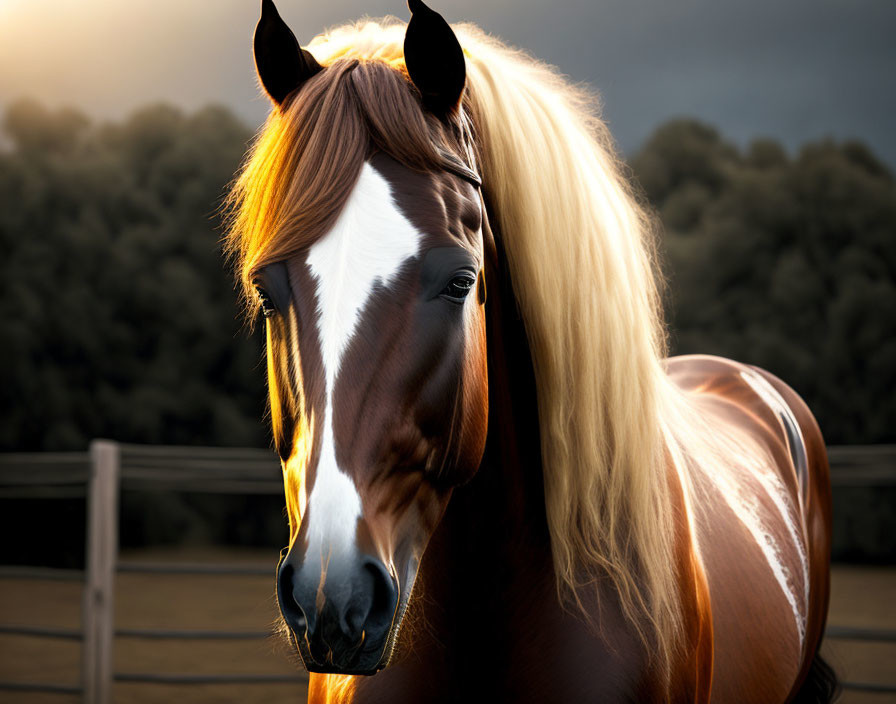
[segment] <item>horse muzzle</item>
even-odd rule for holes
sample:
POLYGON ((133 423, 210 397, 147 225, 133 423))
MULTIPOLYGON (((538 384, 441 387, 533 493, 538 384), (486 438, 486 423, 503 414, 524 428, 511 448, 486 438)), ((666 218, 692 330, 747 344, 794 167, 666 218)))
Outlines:
POLYGON ((387 647, 398 604, 399 588, 396 581, 381 561, 371 556, 359 555, 337 561, 331 560, 325 565, 316 565, 308 561, 295 565, 291 550, 278 567, 277 594, 281 612, 308 672, 365 675, 374 674, 385 666, 388 659, 387 647))

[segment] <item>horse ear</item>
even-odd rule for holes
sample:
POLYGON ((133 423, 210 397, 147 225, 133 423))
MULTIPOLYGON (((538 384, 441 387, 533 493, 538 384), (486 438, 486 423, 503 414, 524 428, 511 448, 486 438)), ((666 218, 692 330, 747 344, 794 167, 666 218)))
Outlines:
POLYGON ((410 78, 421 94, 424 106, 440 118, 455 112, 460 104, 466 80, 465 60, 461 47, 454 33, 442 16, 429 8, 420 0, 407 0, 412 16, 407 28, 404 43, 405 62, 410 78))
POLYGON ((257 72, 263 87, 270 97, 277 105, 281 105, 289 94, 322 69, 311 54, 301 48, 293 33, 281 18, 272 0, 261 0, 261 16, 255 30, 254 39, 254 55, 257 72))

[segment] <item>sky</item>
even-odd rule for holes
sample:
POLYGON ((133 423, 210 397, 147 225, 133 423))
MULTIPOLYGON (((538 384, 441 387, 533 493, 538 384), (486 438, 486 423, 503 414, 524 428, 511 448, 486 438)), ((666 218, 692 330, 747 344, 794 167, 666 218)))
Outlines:
MULTIPOLYGON (((470 21, 556 66, 574 80, 588 83, 601 94, 604 116, 624 153, 631 155, 655 127, 673 117, 692 116, 713 125, 741 146, 758 137, 775 137, 793 151, 806 141, 823 137, 862 139, 892 167, 896 168, 896 0, 433 0, 432 6, 451 22, 470 21)), ((257 0, 0 0, 0 110, 20 96, 32 96, 50 106, 73 105, 98 118, 118 118, 147 103, 165 101, 191 109, 213 102, 227 105, 253 127, 261 122, 270 107, 257 88, 251 53, 251 38, 260 5, 257 0)), ((403 0, 277 0, 277 6, 303 45, 325 28, 365 16, 410 16, 403 0)))

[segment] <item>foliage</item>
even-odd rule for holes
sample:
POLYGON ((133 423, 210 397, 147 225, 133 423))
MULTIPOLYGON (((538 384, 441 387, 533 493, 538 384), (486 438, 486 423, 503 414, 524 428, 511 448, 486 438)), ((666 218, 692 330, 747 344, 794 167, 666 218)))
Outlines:
POLYGON ((9 107, 3 124, 13 148, 0 153, 0 241, 5 269, 0 300, 0 396, 3 408, 0 448, 25 450, 82 449, 93 436, 148 443, 264 445, 261 343, 242 332, 232 279, 221 258, 217 207, 251 135, 226 109, 210 107, 189 115, 164 105, 146 107, 119 124, 96 125, 75 110, 51 111, 25 100, 9 107))
MULTIPOLYGON (((248 130, 223 108, 210 107, 189 115, 163 104, 144 108, 118 124, 95 124, 74 109, 50 110, 27 100, 9 107, 3 123, 11 148, 0 152, 0 248, 5 269, 0 300, 0 402, 3 408, 0 449, 82 449, 92 436, 133 442, 232 445, 266 445, 260 340, 242 328, 232 279, 221 258, 217 208, 250 138, 248 130)), ((892 174, 862 144, 824 141, 807 145, 793 158, 772 140, 758 140, 743 151, 726 142, 711 128, 689 120, 662 125, 632 160, 632 171, 663 222, 669 308, 674 351, 721 354, 765 367, 790 383, 810 403, 830 443, 896 442, 896 187, 892 174)))
POLYGON ((714 129, 693 121, 679 120, 660 127, 631 162, 634 174, 658 213, 664 230, 665 270, 669 277, 669 316, 674 352, 718 354, 761 366, 781 377, 800 393, 816 415, 829 444, 896 442, 896 266, 896 184, 890 171, 860 143, 824 141, 808 144, 792 158, 772 140, 757 140, 743 152, 723 140, 714 129))

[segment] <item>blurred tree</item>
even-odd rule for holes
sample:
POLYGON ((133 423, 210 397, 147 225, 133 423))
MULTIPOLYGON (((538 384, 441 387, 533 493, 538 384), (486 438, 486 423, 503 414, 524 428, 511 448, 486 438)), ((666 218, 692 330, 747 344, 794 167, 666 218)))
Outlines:
POLYGON ((664 230, 665 269, 670 279, 668 309, 674 353, 715 353, 762 366, 784 379, 802 395, 817 416, 828 443, 896 442, 896 266, 896 183, 891 173, 863 144, 826 141, 808 144, 793 159, 773 140, 757 140, 743 153, 723 141, 713 129, 684 119, 661 126, 632 160, 634 174, 659 214, 664 230))
POLYGON ((210 107, 189 116, 170 106, 150 106, 116 125, 94 125, 74 110, 49 111, 31 100, 11 105, 3 123, 13 149, 0 153, 0 239, 5 269, 0 300, 0 400, 3 406, 0 445, 6 449, 82 449, 91 437, 104 436, 130 442, 241 445, 265 445, 261 341, 243 332, 233 285, 220 253, 218 206, 250 139, 249 131, 224 108, 210 107))

